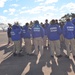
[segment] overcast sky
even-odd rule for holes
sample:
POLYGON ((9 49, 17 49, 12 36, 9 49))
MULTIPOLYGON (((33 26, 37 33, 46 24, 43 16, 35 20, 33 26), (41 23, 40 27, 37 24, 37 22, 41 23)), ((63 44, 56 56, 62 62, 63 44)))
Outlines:
POLYGON ((40 22, 44 22, 45 19, 48 19, 50 21, 52 19, 59 19, 63 16, 68 13, 75 13, 75 0, 0 0, 0 23, 4 22, 2 23, 9 23, 7 22, 11 23, 15 23, 13 22, 18 21, 23 24, 32 20, 32 21, 35 20, 39 20, 40 22))

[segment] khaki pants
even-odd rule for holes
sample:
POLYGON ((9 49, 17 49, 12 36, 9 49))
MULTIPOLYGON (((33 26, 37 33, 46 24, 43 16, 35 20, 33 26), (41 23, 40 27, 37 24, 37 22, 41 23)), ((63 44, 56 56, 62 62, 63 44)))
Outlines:
POLYGON ((64 41, 64 37, 62 33, 60 36, 60 42, 64 41))
POLYGON ((37 56, 40 50, 41 56, 43 53, 43 39, 41 37, 35 38, 34 37, 34 42, 33 40, 35 49, 35 53, 37 56), (38 47, 39 47, 39 48, 38 49, 38 47))
POLYGON ((19 54, 21 49, 20 42, 21 41, 14 41, 13 50, 13 54, 14 52, 18 54, 18 52, 19 54))
POLYGON ((45 35, 43 39, 43 45, 44 47, 47 46, 47 36, 45 35))
POLYGON ((20 44, 22 50, 22 44, 23 42, 21 37, 20 44))
POLYGON ((75 56, 75 45, 74 41, 75 41, 74 39, 70 39, 69 41, 69 39, 65 39, 65 43, 67 52, 67 55, 70 56, 70 44, 71 46, 71 50, 73 55, 75 56))
POLYGON ((58 40, 54 41, 49 41, 50 45, 51 53, 52 56, 54 56, 54 51, 56 51, 56 54, 57 56, 61 54, 60 51, 60 41, 58 40))
POLYGON ((26 53, 31 54, 32 52, 31 48, 32 50, 31 45, 31 39, 30 38, 26 38, 24 39, 25 45, 25 49, 26 53))
POLYGON ((11 38, 9 36, 8 38, 8 44, 12 43, 11 44, 13 43, 11 38))
POLYGON ((60 39, 61 50, 64 51, 62 50, 66 49, 65 43, 65 39, 63 35, 64 34, 61 34, 60 39))

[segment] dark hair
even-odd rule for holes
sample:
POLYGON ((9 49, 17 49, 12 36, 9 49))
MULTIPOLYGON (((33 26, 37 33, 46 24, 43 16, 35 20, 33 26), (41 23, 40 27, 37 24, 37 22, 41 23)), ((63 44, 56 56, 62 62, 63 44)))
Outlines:
POLYGON ((48 19, 46 19, 45 22, 48 22, 48 19))
POLYGON ((66 18, 66 21, 70 21, 69 17, 67 20, 66 18))
POLYGON ((30 24, 28 23, 24 24, 27 26, 30 24))
POLYGON ((55 20, 53 18, 51 21, 51 24, 55 24, 55 20))
POLYGON ((39 25, 39 21, 37 20, 36 19, 34 23, 38 23, 39 25))
POLYGON ((55 22, 58 23, 58 20, 56 18, 55 22))
POLYGON ((13 26, 9 23, 8 24, 9 26, 13 26))

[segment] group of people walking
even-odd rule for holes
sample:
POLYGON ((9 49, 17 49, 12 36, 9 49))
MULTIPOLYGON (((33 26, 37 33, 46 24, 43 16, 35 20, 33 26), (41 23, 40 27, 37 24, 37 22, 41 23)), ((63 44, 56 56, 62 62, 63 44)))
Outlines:
MULTIPOLYGON (((75 19, 71 20, 69 18, 65 20, 67 21, 62 25, 62 24, 60 25, 57 20, 52 19, 49 24, 47 19, 46 19, 44 24, 42 23, 40 24, 38 20, 35 20, 33 24, 32 22, 32 27, 28 24, 30 23, 26 23, 24 26, 20 26, 18 22, 14 23, 14 24, 11 28, 10 24, 8 30, 9 39, 11 38, 14 43, 13 50, 13 55, 16 56, 23 56, 21 52, 22 46, 22 40, 24 40, 25 47, 25 51, 27 54, 28 55, 35 55, 37 56, 40 50, 41 57, 43 54, 44 48, 47 48, 49 45, 50 53, 51 57, 54 57, 55 53, 54 55, 55 52, 57 57, 62 57, 61 46, 62 48, 61 41, 61 40, 64 41, 64 43, 66 47, 67 54, 66 57, 69 58, 70 54, 70 50, 71 52, 72 50, 72 54, 75 59, 75 41, 74 43, 75 39, 74 40, 75 36, 75 19), (34 46, 34 52, 33 54, 32 46, 34 46), (71 51, 70 49, 70 44, 71 45, 71 51), (63 40, 62 39, 63 37, 63 40)), ((9 45, 9 42, 8 43, 9 45)))

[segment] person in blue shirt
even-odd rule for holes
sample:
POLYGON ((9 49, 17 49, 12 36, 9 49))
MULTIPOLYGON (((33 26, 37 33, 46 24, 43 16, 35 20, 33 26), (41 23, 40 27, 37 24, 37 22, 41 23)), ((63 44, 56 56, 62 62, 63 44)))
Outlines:
POLYGON ((59 24, 62 31, 62 33, 60 37, 60 40, 61 50, 63 54, 63 50, 66 49, 64 36, 63 35, 63 30, 64 22, 60 22, 59 24))
POLYGON ((32 55, 32 51, 31 48, 32 50, 31 45, 31 35, 29 27, 29 23, 26 23, 23 27, 22 31, 24 40, 25 46, 25 51, 27 54, 28 55, 32 55))
POLYGON ((19 22, 15 23, 12 27, 11 34, 12 41, 14 42, 13 50, 13 54, 14 56, 18 55, 19 56, 24 56, 20 53, 21 47, 21 42, 20 44, 21 38, 21 29, 18 23, 19 22))
POLYGON ((20 40, 21 52, 23 52, 22 45, 23 47, 23 36, 22 32, 23 28, 24 27, 20 26, 21 30, 21 40, 20 40))
POLYGON ((75 26, 75 18, 74 19, 73 17, 72 22, 75 26))
POLYGON ((54 57, 54 51, 56 51, 56 55, 57 57, 61 57, 60 46, 60 41, 61 29, 56 23, 54 19, 50 21, 52 22, 51 23, 49 27, 48 28, 47 34, 49 41, 50 45, 51 57, 54 57))
POLYGON ((44 39, 44 48, 47 48, 49 45, 49 41, 47 35, 47 30, 49 25, 48 20, 49 19, 46 19, 44 25, 45 34, 44 39))
POLYGON ((31 30, 32 34, 33 41, 35 49, 34 55, 35 54, 37 56, 40 50, 41 55, 43 55, 43 40, 44 34, 42 26, 40 25, 38 20, 37 19, 34 23, 34 25, 33 25, 31 30))
POLYGON ((71 46, 72 53, 74 58, 75 56, 75 46, 74 42, 75 32, 75 28, 74 24, 69 20, 71 19, 67 19, 65 24, 63 28, 63 33, 65 40, 66 47, 67 53, 67 55, 68 59, 70 55, 70 44, 71 46))
POLYGON ((45 26, 41 21, 41 25, 43 29, 44 34, 43 41, 43 47, 44 49, 47 48, 46 44, 47 44, 46 40, 47 42, 47 38, 45 26))

